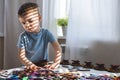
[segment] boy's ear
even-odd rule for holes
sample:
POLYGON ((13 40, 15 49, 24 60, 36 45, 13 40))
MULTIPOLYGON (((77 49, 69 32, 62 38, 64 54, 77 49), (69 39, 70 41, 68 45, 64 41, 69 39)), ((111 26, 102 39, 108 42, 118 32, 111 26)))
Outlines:
POLYGON ((39 14, 39 21, 43 20, 42 19, 42 16, 39 14))
POLYGON ((20 18, 19 16, 18 19, 21 23, 22 19, 21 16, 20 18))
POLYGON ((21 24, 24 20, 22 17, 18 17, 18 19, 20 22, 21 24))

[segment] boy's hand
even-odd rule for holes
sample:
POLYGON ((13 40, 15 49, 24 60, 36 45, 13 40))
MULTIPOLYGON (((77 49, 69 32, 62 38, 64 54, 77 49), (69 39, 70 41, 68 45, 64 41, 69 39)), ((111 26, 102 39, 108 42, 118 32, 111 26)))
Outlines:
POLYGON ((32 65, 28 66, 29 69, 33 71, 36 71, 42 68, 37 66, 34 64, 30 64, 32 65))
POLYGON ((58 68, 59 64, 53 63, 54 64, 50 64, 43 66, 46 68, 51 70, 52 68, 52 70, 58 68))

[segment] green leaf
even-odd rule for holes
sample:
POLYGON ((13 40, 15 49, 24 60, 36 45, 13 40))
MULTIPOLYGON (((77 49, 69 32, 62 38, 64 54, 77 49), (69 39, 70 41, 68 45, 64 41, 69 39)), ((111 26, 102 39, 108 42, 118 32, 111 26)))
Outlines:
POLYGON ((63 27, 67 26, 68 24, 68 18, 60 18, 58 19, 57 20, 57 25, 63 27))

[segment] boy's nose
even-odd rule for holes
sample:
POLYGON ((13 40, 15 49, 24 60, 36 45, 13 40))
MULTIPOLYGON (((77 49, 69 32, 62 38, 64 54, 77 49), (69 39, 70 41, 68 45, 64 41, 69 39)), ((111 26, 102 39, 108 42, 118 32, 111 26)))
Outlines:
POLYGON ((25 23, 26 27, 29 27, 30 25, 30 23, 28 21, 25 23))

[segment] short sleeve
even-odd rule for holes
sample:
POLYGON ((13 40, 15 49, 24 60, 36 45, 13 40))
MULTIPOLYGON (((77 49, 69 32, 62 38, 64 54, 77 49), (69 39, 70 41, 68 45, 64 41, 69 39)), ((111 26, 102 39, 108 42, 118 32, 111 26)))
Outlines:
POLYGON ((20 48, 25 48, 24 42, 22 34, 20 34, 18 39, 17 46, 20 48))
POLYGON ((47 33, 48 39, 51 43, 55 41, 56 41, 56 40, 52 33, 48 30, 47 29, 47 33))

